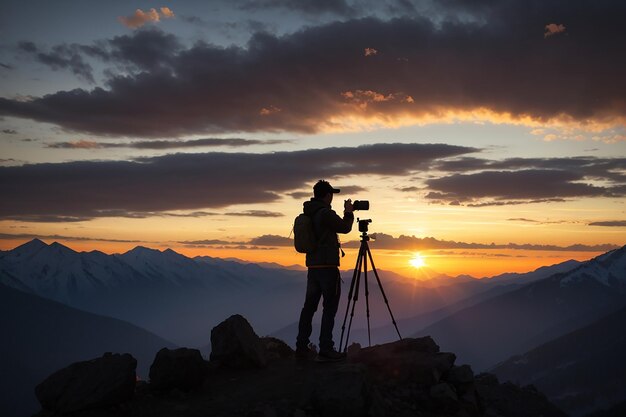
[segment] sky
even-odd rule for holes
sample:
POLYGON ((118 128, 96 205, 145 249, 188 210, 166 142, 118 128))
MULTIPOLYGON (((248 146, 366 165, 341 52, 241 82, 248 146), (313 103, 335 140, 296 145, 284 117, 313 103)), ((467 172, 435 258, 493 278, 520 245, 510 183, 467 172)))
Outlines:
MULTIPOLYGON (((21 1, 0 2, 0 250, 8 250, 37 236, 47 242, 58 241, 78 250, 120 253, 139 245, 184 253, 288 265, 304 263, 290 241, 291 226, 318 179, 326 179, 342 190, 332 205, 341 214, 344 199, 370 200, 370 210, 355 213, 359 219, 370 219, 371 246, 378 267, 417 277, 425 275, 410 263, 419 253, 429 270, 451 275, 491 276, 506 272, 523 272, 570 259, 585 260, 626 243, 626 63, 625 3, 612 1, 371 0, 149 1, 21 1)), ((346 254, 341 267, 353 267, 360 239, 356 228, 342 239, 346 254)))

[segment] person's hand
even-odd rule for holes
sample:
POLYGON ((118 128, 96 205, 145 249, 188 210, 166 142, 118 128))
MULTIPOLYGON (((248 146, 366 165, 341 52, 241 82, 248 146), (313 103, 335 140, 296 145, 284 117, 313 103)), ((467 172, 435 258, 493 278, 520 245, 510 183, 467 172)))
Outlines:
POLYGON ((349 213, 353 212, 353 207, 352 200, 350 199, 346 200, 344 200, 344 212, 348 212, 349 213))

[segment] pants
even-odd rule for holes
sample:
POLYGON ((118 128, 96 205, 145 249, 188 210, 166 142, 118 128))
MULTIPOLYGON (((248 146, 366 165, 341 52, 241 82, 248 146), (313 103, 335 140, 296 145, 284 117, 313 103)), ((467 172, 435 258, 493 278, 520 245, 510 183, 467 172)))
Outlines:
POLYGON ((320 299, 323 295, 323 309, 320 333, 319 347, 321 351, 328 351, 334 348, 333 335, 334 320, 339 304, 341 289, 341 282, 339 269, 335 267, 327 268, 309 268, 307 279, 307 288, 304 305, 301 312, 299 323, 299 331, 296 344, 298 349, 306 349, 309 344, 312 331, 312 321, 314 314, 317 310, 320 299))

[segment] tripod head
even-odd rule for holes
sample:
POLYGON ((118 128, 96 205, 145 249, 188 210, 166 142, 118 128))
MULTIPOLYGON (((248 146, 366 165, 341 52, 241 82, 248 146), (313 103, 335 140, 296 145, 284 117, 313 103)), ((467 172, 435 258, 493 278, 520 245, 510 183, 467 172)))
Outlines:
POLYGON ((361 237, 362 241, 369 241, 370 239, 368 235, 367 236, 368 230, 368 228, 369 224, 373 221, 370 219, 366 219, 362 220, 357 218, 357 220, 359 227, 359 231, 362 232, 361 237))

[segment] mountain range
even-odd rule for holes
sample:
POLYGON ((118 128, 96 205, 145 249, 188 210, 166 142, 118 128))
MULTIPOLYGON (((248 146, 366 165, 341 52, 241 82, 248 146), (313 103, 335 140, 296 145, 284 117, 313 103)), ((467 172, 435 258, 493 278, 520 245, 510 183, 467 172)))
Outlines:
MULTIPOLYGON (((209 339, 208 328, 226 315, 237 313, 245 314, 262 334, 269 334, 297 320, 304 296, 307 272, 295 269, 281 269, 271 264, 264 267, 254 264, 208 257, 189 258, 170 249, 162 251, 139 246, 123 254, 108 255, 98 251, 78 252, 56 242, 49 245, 36 239, 14 249, 0 254, 0 282, 8 286, 66 304, 79 309, 128 321, 182 345, 206 346, 209 339)), ((484 292, 500 284, 500 279, 480 280, 469 277, 454 278, 438 275, 431 281, 425 282, 403 277, 388 271, 379 271, 388 297, 398 318, 411 317, 438 309, 484 292), (440 280, 440 285, 432 284, 440 280)), ((372 326, 377 327, 388 323, 388 313, 376 288, 372 288, 371 307, 372 326)), ((352 276, 352 271, 343 271, 345 292, 352 276)), ((364 327, 366 323, 357 316, 356 327, 364 327)), ((342 297, 342 307, 346 297, 342 297)))
POLYGON ((585 262, 568 272, 558 273, 547 278, 538 280, 514 290, 460 310, 419 331, 416 335, 430 335, 444 348, 454 351, 462 362, 469 363, 477 370, 482 370, 502 361, 513 355, 520 354, 569 332, 585 326, 626 306, 626 246, 585 262))
POLYGON ((512 381, 524 385, 533 384, 544 393, 557 405, 574 417, 578 417, 589 411, 626 400, 626 307, 589 325, 550 341, 523 354, 514 356, 494 367, 491 371, 504 381, 512 381))
MULTIPOLYGON (((201 347, 203 355, 209 353, 210 329, 224 318, 236 313, 245 314, 261 334, 271 334, 293 345, 306 284, 306 272, 297 267, 281 268, 274 263, 254 264, 239 260, 204 257, 189 258, 170 249, 162 251, 139 246, 125 253, 109 255, 98 251, 78 252, 58 243, 47 244, 36 239, 12 250, 0 252, 0 306, 2 313, 0 332, 11 336, 0 352, 7 359, 9 382, 23 387, 2 404, 2 409, 9 409, 21 400, 32 401, 32 385, 45 373, 69 362, 100 355, 104 350, 133 352, 139 359, 140 374, 145 374, 156 349, 175 345, 201 347)), ((626 303, 626 246, 582 263, 574 261, 543 267, 525 274, 504 274, 490 278, 478 279, 468 276, 450 277, 429 271, 423 274, 436 277, 429 281, 411 279, 386 271, 379 271, 387 295, 403 336, 432 336, 443 349, 456 352, 459 363, 468 363, 477 371, 493 368, 503 379, 536 384, 567 411, 594 410, 603 405, 609 406, 623 399, 622 392, 603 388, 620 385, 619 374, 608 370, 610 363, 618 364, 610 370, 618 372, 625 361, 620 354, 623 340, 613 336, 623 334, 626 303), (606 369, 607 384, 595 384, 602 393, 592 390, 572 375, 588 375, 606 369)), ((371 280, 370 297, 373 344, 397 339, 386 307, 371 280)), ((365 308, 361 298, 355 318, 351 340, 366 345, 365 308)), ((338 340, 352 270, 344 270, 342 299, 336 321, 335 336, 338 340)))

